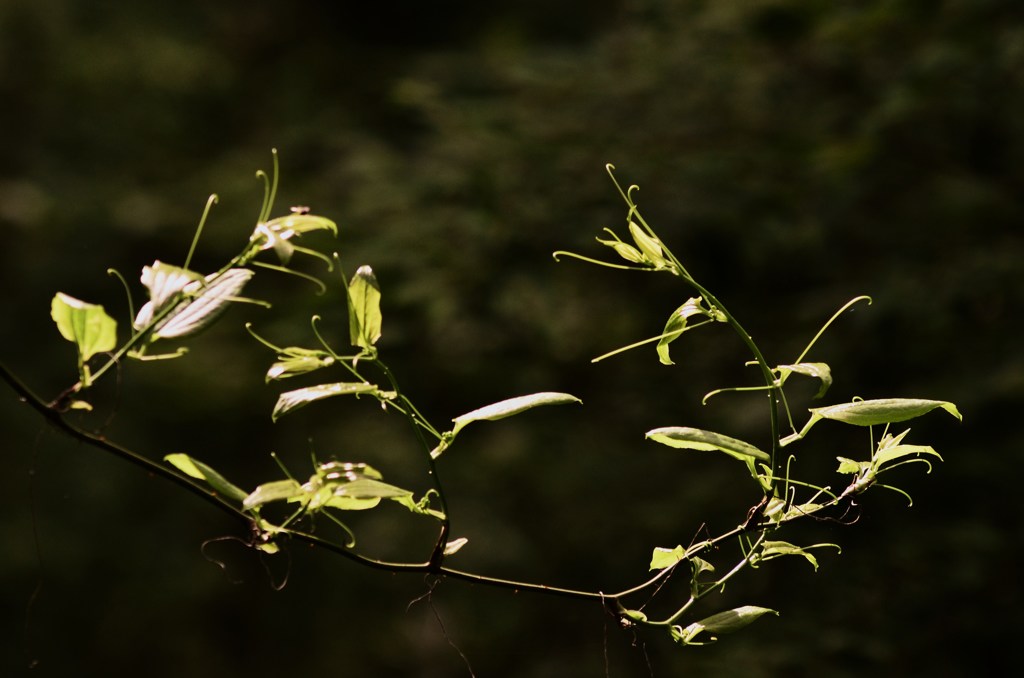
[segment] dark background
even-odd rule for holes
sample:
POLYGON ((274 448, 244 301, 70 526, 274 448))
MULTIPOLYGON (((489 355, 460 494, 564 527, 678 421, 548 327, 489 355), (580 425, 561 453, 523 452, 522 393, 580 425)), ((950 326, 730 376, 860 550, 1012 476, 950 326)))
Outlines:
MULTIPOLYGON (((5 1, 0 7, 0 212, 3 297, 0 356, 38 392, 50 398, 74 380, 74 355, 47 317, 57 289, 103 305, 125 325, 124 292, 104 271, 114 266, 131 281, 155 259, 181 264, 208 193, 220 196, 193 267, 212 271, 240 248, 251 231, 263 190, 252 174, 279 148, 283 178, 276 214, 303 203, 340 223, 337 247, 348 271, 372 263, 385 293, 382 356, 435 423, 513 394, 570 390, 586 403, 468 429, 441 463, 457 534, 471 540, 452 564, 497 576, 612 592, 643 579, 651 550, 734 527, 757 497, 741 467, 715 455, 684 455, 643 441, 643 431, 668 424, 715 428, 765 446, 765 411, 759 397, 727 396, 700 407, 703 392, 754 378, 740 344, 721 327, 688 335, 673 346, 677 367, 662 367, 650 347, 592 366, 590 357, 659 332, 669 312, 690 295, 670 279, 551 261, 556 248, 600 254, 592 239, 604 225, 623 230, 625 211, 602 167, 613 162, 661 237, 746 325, 774 363, 790 362, 833 310, 858 293, 876 300, 843 318, 809 358, 830 362, 837 380, 826 401, 895 396, 955 400, 965 423, 938 413, 914 422, 910 442, 934 445, 946 458, 929 477, 914 465, 888 477, 914 495, 914 507, 885 490, 868 493, 857 525, 809 524, 789 534, 794 542, 839 541, 844 553, 821 552, 818 573, 798 559, 782 559, 738 580, 704 611, 757 603, 783 612, 711 647, 684 650, 658 635, 624 632, 597 606, 446 581, 417 604, 431 582, 359 568, 338 556, 296 548, 266 564, 234 541, 212 541, 238 526, 193 497, 133 467, 52 433, 8 392, 0 409, 3 434, 0 674, 7 675, 467 675, 460 650, 478 676, 813 675, 967 675, 1009 663, 1021 630, 1019 479, 1024 360, 1020 345, 1024 250, 1024 12, 1015 0, 602 2, 270 3, 5 1)), ((131 365, 99 389, 100 410, 82 423, 155 459, 181 450, 206 461, 246 488, 279 475, 268 454, 276 450, 299 476, 308 473, 308 453, 374 464, 391 481, 424 490, 423 463, 403 421, 364 401, 333 401, 270 424, 277 388, 261 383, 272 356, 240 330, 244 320, 280 344, 313 345, 307 318, 320 312, 327 334, 344 343, 344 307, 337 289, 317 298, 303 282, 261 273, 247 291, 275 301, 275 309, 235 308, 180 361, 131 365)), ((433 532, 423 519, 382 508, 352 521, 371 555, 422 560, 433 532)), ((804 444, 798 471, 828 483, 835 456, 865 455, 864 437, 826 423, 804 444)))

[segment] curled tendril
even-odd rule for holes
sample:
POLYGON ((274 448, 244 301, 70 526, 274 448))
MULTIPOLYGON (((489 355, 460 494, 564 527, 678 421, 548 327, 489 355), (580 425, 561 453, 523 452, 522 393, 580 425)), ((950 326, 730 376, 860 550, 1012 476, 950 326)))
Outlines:
POLYGON ((116 277, 121 283, 125 291, 129 312, 129 324, 135 317, 135 312, 130 288, 125 278, 120 272, 113 268, 108 268, 106 272, 109 275, 116 277))
POLYGON ((216 194, 211 194, 208 199, 194 235, 190 248, 183 266, 184 269, 188 269, 207 219, 213 205, 217 203, 219 199, 216 194))
POLYGON ((295 276, 312 282, 317 288, 316 295, 321 296, 327 291, 327 287, 322 281, 315 277, 286 267, 252 260, 251 265, 295 276))

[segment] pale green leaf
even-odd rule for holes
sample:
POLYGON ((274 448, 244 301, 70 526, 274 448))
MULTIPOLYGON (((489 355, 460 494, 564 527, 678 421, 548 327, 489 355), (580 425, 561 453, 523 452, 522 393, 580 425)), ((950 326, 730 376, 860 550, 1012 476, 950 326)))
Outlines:
POLYGON ((259 486, 243 500, 243 508, 248 511, 274 501, 287 501, 306 497, 309 493, 296 481, 292 479, 268 482, 259 486))
POLYGON ((897 445, 882 449, 876 454, 873 460, 873 464, 876 468, 900 458, 915 455, 930 455, 935 457, 942 461, 942 457, 931 446, 911 445, 897 445))
POLYGON ((860 462, 844 457, 837 457, 839 464, 837 471, 838 473, 847 474, 858 474, 870 467, 871 462, 860 462))
POLYGON ((290 237, 297 234, 321 230, 328 231, 337 236, 337 226, 332 220, 311 214, 301 214, 296 213, 270 220, 265 224, 269 230, 279 233, 281 237, 290 237))
POLYGON ((97 353, 113 350, 116 345, 116 322, 107 314, 102 306, 84 302, 59 291, 54 297, 51 304, 51 317, 55 322, 59 331, 64 338, 76 344, 80 358, 80 362, 84 363, 97 353))
POLYGON ((652 430, 646 433, 647 438, 674 448, 714 451, 720 451, 746 462, 755 459, 770 461, 771 456, 748 443, 717 433, 689 427, 665 427, 652 430))
POLYGON ((653 552, 649 568, 651 570, 660 570, 674 565, 685 558, 685 549, 680 545, 672 549, 656 547, 653 552))
POLYGON ((701 305, 702 297, 694 297, 689 299, 672 313, 667 321, 660 339, 656 348, 661 363, 667 365, 673 365, 669 352, 669 345, 681 335, 687 328, 688 319, 695 315, 709 315, 709 311, 701 305))
POLYGON ((811 409, 812 414, 818 417, 854 425, 867 426, 901 422, 921 416, 936 409, 940 408, 962 421, 962 416, 953 403, 945 401, 894 398, 890 399, 867 400, 811 409))
POLYGON ((760 552, 759 559, 765 561, 779 557, 789 555, 794 555, 801 556, 808 560, 816 571, 818 568, 818 563, 815 557, 803 548, 784 541, 764 541, 760 552))
POLYGON ((352 345, 359 348, 371 349, 381 335, 382 316, 380 308, 381 293, 379 285, 371 267, 365 265, 360 267, 352 278, 348 286, 350 340, 352 345))
POLYGON ((556 392, 543 392, 512 398, 480 408, 452 419, 455 425, 452 431, 453 436, 470 423, 485 420, 493 421, 512 416, 533 408, 541 406, 574 403, 582 403, 580 399, 569 394, 556 392))
POLYGON ((183 453, 165 455, 164 460, 190 477, 206 481, 214 491, 228 498, 238 501, 244 501, 247 495, 244 491, 228 481, 224 477, 207 465, 194 459, 183 453))
POLYGON ((704 630, 713 633, 729 633, 741 629, 766 614, 773 614, 778 616, 779 612, 767 608, 747 605, 739 607, 710 616, 697 622, 704 630))
POLYGON ((619 240, 605 240, 598 237, 597 241, 602 244, 611 247, 624 259, 632 263, 644 263, 644 259, 643 255, 639 250, 632 246, 619 240))
POLYGON ((666 264, 663 254, 663 249, 659 241, 648 234, 635 222, 630 221, 628 228, 639 250, 643 255, 647 262, 658 268, 664 268, 666 264))
POLYGON ((464 547, 468 542, 468 538, 462 537, 447 542, 443 550, 443 555, 446 556, 452 555, 464 547))
POLYGON ((827 391, 832 383, 832 378, 830 368, 826 363, 796 363, 798 364, 780 365, 775 368, 781 373, 784 379, 790 373, 795 373, 814 378, 820 380, 820 387, 814 398, 821 398, 827 391))
POLYGON ((338 383, 323 384, 281 393, 272 413, 272 420, 275 421, 282 416, 315 401, 330 397, 342 395, 355 395, 377 393, 377 386, 366 383, 357 383, 342 382, 338 383))

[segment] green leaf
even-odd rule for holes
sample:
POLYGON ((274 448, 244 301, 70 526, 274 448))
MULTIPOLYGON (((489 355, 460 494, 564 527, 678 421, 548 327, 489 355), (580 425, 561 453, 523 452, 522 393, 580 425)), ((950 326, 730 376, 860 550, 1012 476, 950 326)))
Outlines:
POLYGON ((116 344, 116 322, 107 314, 102 306, 84 302, 59 291, 54 297, 51 304, 51 317, 55 322, 59 331, 64 338, 76 344, 78 350, 80 365, 97 353, 113 350, 116 344))
POLYGON ((294 479, 287 479, 261 484, 251 493, 243 499, 243 509, 251 510, 274 501, 302 499, 310 494, 294 479))
POLYGON ((323 384, 281 393, 272 412, 272 420, 275 421, 286 414, 302 407, 309 403, 326 398, 342 395, 355 395, 376 393, 378 389, 376 385, 365 383, 357 383, 342 382, 338 383, 323 384))
MULTIPOLYGON (((789 555, 794 555, 801 556, 808 560, 816 572, 819 566, 816 558, 802 547, 783 541, 765 541, 762 545, 762 549, 757 560, 766 561, 779 557, 789 555)), ((816 546, 824 546, 820 544, 816 546)))
POLYGON ((272 364, 265 377, 265 381, 284 379, 308 373, 333 364, 335 359, 328 353, 324 351, 294 347, 290 347, 282 350, 278 356, 278 361, 272 364))
POLYGON ((656 348, 661 363, 667 365, 674 365, 669 354, 669 345, 681 335, 687 328, 688 319, 695 315, 711 316, 710 312, 701 305, 702 297, 695 297, 689 299, 672 313, 667 321, 660 340, 656 348))
POLYGON ((214 491, 228 498, 238 501, 245 501, 248 495, 242 490, 228 481, 224 477, 207 465, 194 459, 183 453, 175 453, 164 456, 164 460, 190 477, 206 481, 214 491))
POLYGON ((138 331, 146 328, 164 311, 168 303, 176 303, 175 308, 157 322, 153 328, 152 339, 182 338, 196 333, 213 323, 226 309, 230 302, 237 300, 237 296, 254 274, 252 270, 237 268, 230 269, 221 274, 212 274, 204 278, 197 273, 158 262, 152 267, 144 267, 142 281, 150 290, 151 300, 140 309, 133 324, 138 331))
POLYGON ((663 255, 663 249, 659 241, 648 234, 635 222, 630 221, 628 228, 640 252, 642 253, 645 260, 657 268, 663 268, 667 265, 663 255))
POLYGON ((858 474, 871 466, 871 462, 860 462, 844 457, 837 457, 837 459, 840 463, 837 472, 844 474, 858 474))
POLYGON ((666 427, 652 430, 646 433, 646 438, 674 448, 713 451, 720 451, 746 462, 755 459, 770 461, 770 455, 748 443, 717 433, 689 427, 666 427))
POLYGON ((863 400, 820 408, 811 409, 812 415, 822 418, 860 426, 868 426, 901 422, 921 416, 936 409, 940 408, 962 421, 962 416, 953 403, 945 401, 894 398, 895 399, 863 400))
POLYGON ((367 350, 371 349, 381 335, 382 316, 380 308, 381 291, 371 267, 365 265, 358 268, 348 286, 350 341, 353 346, 367 350))
POLYGON ((493 421, 512 416, 533 408, 541 406, 574 403, 582 403, 580 399, 569 394, 556 392, 543 392, 512 398, 480 408, 452 419, 455 425, 452 431, 453 436, 471 422, 486 420, 493 421))
POLYGON ((859 426, 869 426, 902 422, 926 414, 931 411, 940 408, 962 421, 962 416, 952 402, 918 399, 895 399, 862 400, 819 408, 810 409, 811 416, 801 431, 787 436, 780 441, 780 446, 785 446, 803 438, 819 420, 828 419, 859 426))
POLYGON ((909 456, 930 455, 935 457, 942 461, 942 457, 931 446, 911 445, 897 445, 880 450, 874 457, 872 461, 873 465, 878 468, 885 464, 900 458, 909 456))
POLYGON ((713 615, 697 622, 704 630, 713 633, 731 633, 746 626, 767 614, 773 614, 778 616, 778 612, 768 608, 747 605, 739 607, 713 615))
POLYGON ((674 565, 685 558, 686 552, 680 544, 673 549, 669 549, 660 547, 656 547, 653 552, 649 568, 651 570, 660 570, 674 565))
POLYGON ((605 240, 597 237, 597 241, 602 244, 613 248, 622 258, 632 263, 644 263, 644 259, 643 255, 639 250, 632 246, 619 240, 605 240))
POLYGON ((795 373, 818 379, 821 383, 820 388, 813 398, 821 398, 827 391, 832 383, 832 378, 830 368, 826 363, 796 363, 798 364, 780 365, 775 368, 780 372, 783 379, 791 373, 795 373))
POLYGON ((295 213, 267 221, 265 225, 271 230, 283 238, 288 238, 293 235, 320 230, 328 231, 335 235, 338 233, 337 226, 332 220, 311 214, 299 214, 295 213))

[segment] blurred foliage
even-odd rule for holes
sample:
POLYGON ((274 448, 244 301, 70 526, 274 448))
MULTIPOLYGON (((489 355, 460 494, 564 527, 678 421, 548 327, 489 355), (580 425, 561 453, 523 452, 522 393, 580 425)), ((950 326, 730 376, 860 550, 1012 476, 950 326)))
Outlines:
MULTIPOLYGON (((116 311, 124 297, 104 268, 115 266, 131 280, 155 258, 181 264, 208 192, 221 195, 195 263, 213 266, 250 233, 262 190, 250 174, 281 149, 283 182, 279 205, 309 204, 341 225, 338 247, 347 269, 372 263, 385 293, 383 351, 407 390, 437 421, 520 392, 568 390, 586 406, 465 433, 476 444, 442 461, 458 533, 471 538, 460 559, 493 575, 615 588, 644 568, 652 545, 686 544, 706 520, 711 530, 742 521, 732 464, 682 458, 643 442, 642 430, 689 423, 746 437, 764 429, 761 400, 727 396, 699 408, 702 392, 745 379, 738 346, 703 331, 674 344, 675 368, 659 365, 653 347, 592 366, 591 356, 660 331, 666 313, 684 300, 654 279, 551 262, 551 250, 595 248, 593 233, 625 215, 602 167, 612 161, 625 182, 638 184, 644 214, 698 279, 711 286, 779 361, 790 360, 833 309, 855 294, 872 294, 875 304, 844 319, 818 348, 838 377, 829 401, 892 394, 955 400, 966 417, 962 429, 943 421, 914 424, 948 460, 930 478, 907 477, 915 506, 875 496, 853 528, 820 525, 824 537, 848 547, 812 577, 792 563, 769 566, 726 596, 782 609, 783 615, 721 646, 687 653, 620 633, 600 610, 442 581, 432 597, 449 635, 480 675, 602 675, 645 675, 700 671, 723 675, 970 674, 1009 652, 1018 607, 1021 522, 1013 473, 1024 448, 1014 417, 1024 402, 1024 355, 1018 347, 1024 263, 1024 11, 1012 0, 739 1, 455 2, 380 7, 348 4, 130 3, 8 0, 0 6, 0 220, 5 297, 0 356, 38 391, 55 394, 74 379, 74 359, 46 316, 57 288, 116 311)), ((46 432, 9 398, 2 411, 7 467, 2 487, 3 675, 18 675, 35 659, 40 673, 203 675, 336 670, 359 674, 457 675, 465 669, 425 601, 405 607, 428 589, 423 581, 364 571, 324 554, 292 553, 290 586, 274 594, 256 557, 225 541, 206 546, 227 573, 202 558, 200 543, 233 532, 186 496, 46 432)), ((308 336, 307 317, 318 311, 342 338, 346 325, 338 290, 308 302, 302 283, 270 280, 263 291, 279 303, 273 312, 238 310, 177 365, 132 366, 110 394, 118 406, 96 415, 110 437, 152 455, 189 451, 228 472, 233 458, 270 469, 272 448, 300 468, 309 450, 375 464, 399 484, 421 476, 400 421, 342 405, 329 427, 315 415, 270 425, 275 393, 261 382, 272 356, 226 325, 247 320, 280 344, 308 336)), ((393 514, 360 527, 383 552, 419 542, 393 514)), ((832 469, 834 453, 800 461, 832 469)))

